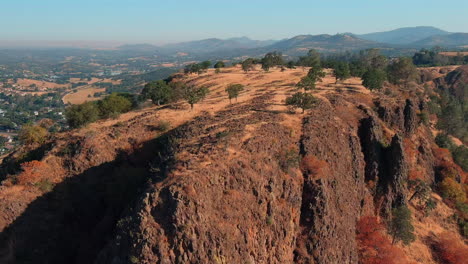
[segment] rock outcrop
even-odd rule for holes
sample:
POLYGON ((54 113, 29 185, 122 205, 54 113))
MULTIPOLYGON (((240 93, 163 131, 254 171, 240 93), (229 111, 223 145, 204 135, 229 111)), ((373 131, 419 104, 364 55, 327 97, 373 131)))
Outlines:
POLYGON ((456 97, 466 99, 468 96, 467 92, 468 76, 468 65, 464 65, 451 72, 449 72, 446 76, 435 79, 434 82, 437 88, 444 90, 446 90, 456 97))
POLYGON ((382 200, 381 211, 385 217, 390 217, 392 208, 394 208, 406 204, 407 199, 406 196, 407 191, 406 184, 408 177, 408 169, 403 148, 403 143, 402 139, 399 135, 395 135, 392 140, 390 146, 384 149, 381 170, 382 173, 378 184, 382 193, 380 193, 382 200))
MULTIPOLYGON (((357 263, 358 258, 355 237, 355 226, 359 217, 365 210, 372 211, 364 206, 369 206, 364 200, 367 194, 364 183, 364 170, 365 165, 356 129, 345 124, 338 118, 332 109, 322 106, 319 111, 314 111, 305 118, 303 127, 302 152, 305 163, 322 162, 323 168, 319 168, 312 172, 304 172, 304 183, 301 216, 301 235, 298 239, 298 246, 296 257, 296 263, 357 263)), ((304 164, 304 166, 319 166, 312 164, 304 164)))
POLYGON ((412 100, 408 99, 407 98, 404 110, 404 126, 406 135, 410 135, 413 134, 416 129, 418 125, 418 121, 417 112, 416 114, 417 107, 413 102, 412 100))

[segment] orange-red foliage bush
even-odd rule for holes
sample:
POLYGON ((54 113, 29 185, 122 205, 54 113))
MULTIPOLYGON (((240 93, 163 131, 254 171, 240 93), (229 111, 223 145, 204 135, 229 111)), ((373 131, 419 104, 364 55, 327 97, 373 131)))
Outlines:
POLYGON ((325 175, 325 171, 328 167, 328 163, 322 160, 317 159, 314 155, 308 155, 302 158, 300 166, 302 171, 307 174, 311 175, 315 178, 319 178, 325 175))
POLYGON ((408 138, 405 138, 403 142, 404 149, 406 156, 407 157, 412 161, 414 161, 416 159, 418 151, 416 146, 412 140, 408 138))
POLYGON ((414 180, 412 181, 419 180, 424 180, 424 175, 422 171, 417 169, 411 168, 408 175, 409 180, 414 180))
POLYGON ((18 175, 17 179, 17 183, 23 185, 36 183, 41 180, 42 177, 45 176, 47 165, 41 161, 33 160, 34 161, 26 162, 21 164, 21 167, 23 171, 18 175))
POLYGON ((440 238, 434 245, 433 249, 435 254, 439 259, 441 263, 452 264, 468 264, 468 246, 464 245, 460 240, 450 233, 444 233, 439 236, 440 238))
POLYGON ((455 178, 459 177, 462 183, 468 181, 467 173, 463 171, 461 167, 454 163, 450 151, 447 149, 435 147, 433 151, 435 159, 439 172, 443 178, 455 178))
POLYGON ((399 248, 393 246, 389 238, 384 235, 385 227, 379 223, 377 218, 372 216, 367 216, 362 218, 361 218, 357 225, 357 233, 356 237, 358 245, 359 261, 360 264, 403 264, 408 263, 407 259, 403 251, 399 248))

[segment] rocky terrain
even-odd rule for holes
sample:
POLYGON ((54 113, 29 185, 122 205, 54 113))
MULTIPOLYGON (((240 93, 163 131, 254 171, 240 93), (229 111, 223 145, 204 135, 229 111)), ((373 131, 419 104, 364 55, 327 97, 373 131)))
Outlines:
MULTIPOLYGON (((440 162, 454 164, 450 156, 441 157, 435 144, 430 124, 423 124, 419 114, 425 110, 427 99, 421 84, 410 90, 388 85, 383 92, 371 92, 363 87, 360 79, 354 78, 335 84, 335 78, 328 74, 313 93, 319 100, 316 106, 304 114, 295 113, 284 104, 285 98, 296 91, 295 85, 308 69, 296 69, 244 72, 239 68, 226 68, 218 75, 212 71, 199 75, 176 75, 173 80, 209 87, 211 93, 191 111, 186 103, 147 108, 124 114, 119 119, 100 121, 85 128, 55 135, 43 146, 20 150, 3 161, 0 194, 0 263, 330 263, 363 263, 362 242, 357 237, 359 222, 366 217, 375 216, 382 224, 391 220, 392 208, 407 204, 411 211, 416 238, 409 246, 397 243, 393 246, 403 254, 396 263, 444 263, 434 252, 434 243, 450 234, 453 240, 464 243, 455 220, 451 219, 454 211, 436 192, 429 195, 438 202, 431 214, 425 214, 411 197, 415 191, 407 184, 411 180, 420 180, 430 185, 440 180, 437 176, 440 162), (24 163, 33 161, 35 165, 29 172, 37 178, 35 184, 13 185, 13 177, 26 173, 24 163), (242 83, 246 88, 235 103, 230 104, 224 89, 230 83, 242 83), (171 124, 167 130, 162 123, 171 124)), ((466 80, 467 72, 462 68, 455 73, 450 69, 421 75, 430 89, 458 87, 453 80, 466 80)), ((459 168, 456 172, 460 183, 467 183, 466 173, 459 168)))

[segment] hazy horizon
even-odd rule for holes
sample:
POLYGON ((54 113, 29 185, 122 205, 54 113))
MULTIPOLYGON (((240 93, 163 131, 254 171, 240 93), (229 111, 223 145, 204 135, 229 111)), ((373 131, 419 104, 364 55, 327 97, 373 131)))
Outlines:
POLYGON ((450 5, 440 5, 440 1, 429 1, 415 0, 410 3, 401 0, 376 2, 371 0, 349 1, 340 0, 325 2, 298 0, 289 1, 286 6, 283 1, 271 1, 259 0, 255 2, 222 2, 211 0, 191 1, 149 1, 109 0, 93 1, 89 0, 73 1, 46 0, 42 1, 23 0, 3 3, 4 14, 0 18, 0 23, 7 26, 0 28, 0 45, 26 46, 45 45, 91 45, 109 47, 125 44, 147 43, 156 45, 213 38, 223 39, 244 36, 257 40, 277 40, 304 34, 333 34, 349 32, 357 34, 386 31, 404 27, 431 26, 451 32, 464 32, 468 27, 468 22, 465 18, 468 2, 459 0, 452 1, 450 5))

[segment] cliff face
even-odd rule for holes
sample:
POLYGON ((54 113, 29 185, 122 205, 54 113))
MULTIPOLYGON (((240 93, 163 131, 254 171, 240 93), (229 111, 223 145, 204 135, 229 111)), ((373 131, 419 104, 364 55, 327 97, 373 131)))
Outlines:
POLYGON ((468 65, 463 65, 465 66, 461 66, 453 71, 449 72, 446 76, 440 77, 434 80, 435 85, 440 89, 446 90, 456 97, 461 98, 467 98, 468 96, 467 92, 468 76, 468 65))
POLYGON ((123 229, 119 230, 118 236, 99 257, 98 263, 127 263, 129 258, 138 259, 138 263, 241 263, 247 261, 263 263, 291 263, 299 223, 302 179, 294 165, 297 161, 298 146, 289 127, 279 124, 282 120, 274 114, 259 112, 249 112, 253 109, 264 110, 264 102, 268 97, 257 98, 249 107, 234 107, 213 117, 207 116, 195 120, 177 130, 174 135, 179 139, 174 154, 179 159, 164 180, 151 186, 134 211, 130 212, 123 229), (251 136, 247 137, 244 133, 245 127, 252 127, 251 136), (284 163, 279 161, 284 158, 284 163))
MULTIPOLYGON (((22 205, 4 221, 0 235, 0 263, 32 263, 39 258, 45 263, 328 263, 359 263, 356 226, 360 217, 374 215, 388 221, 392 208, 407 202, 407 180, 411 179, 414 171, 421 172, 426 183, 434 181, 433 165, 434 159, 431 148, 432 137, 427 127, 419 123, 417 115, 419 101, 381 97, 370 94, 358 84, 340 93, 325 88, 316 94, 320 101, 315 108, 302 115, 289 113, 283 103, 285 97, 295 91, 292 86, 303 73, 299 70, 272 75, 229 73, 184 80, 212 86, 212 92, 198 111, 158 109, 107 126, 101 125, 77 134, 60 136, 41 160, 52 168, 61 168, 54 189, 46 194, 35 192, 34 197, 20 199, 22 205), (237 104, 230 105, 217 91, 224 91, 224 82, 235 82, 234 75, 253 87, 244 93, 237 104), (171 115, 187 119, 173 119, 173 130, 156 132, 154 128, 158 122, 171 115)), ((6 197, 6 187, 0 191, 0 211, 7 212, 14 203, 6 197)))
POLYGON ((365 202, 365 198, 369 196, 364 184, 364 160, 356 129, 346 124, 338 118, 332 107, 323 104, 321 107, 304 118, 302 141, 302 153, 304 157, 304 166, 314 166, 313 162, 318 163, 323 162, 322 168, 304 172, 304 184, 302 192, 301 223, 301 236, 298 240, 297 263, 303 263, 325 263, 356 263, 358 259, 355 238, 355 227, 358 219, 365 211, 369 212, 372 205, 365 202))
MULTIPOLYGON (((190 161, 190 167, 180 168, 178 164, 167 178, 152 186, 133 211, 129 213, 116 237, 100 255, 98 263, 127 263, 133 259, 139 263, 196 263, 200 261, 214 263, 236 263, 248 260, 253 263, 357 263, 356 224, 361 216, 374 214, 376 204, 381 207, 382 215, 388 216, 393 207, 406 203, 407 166, 401 136, 395 135, 388 147, 384 147, 379 121, 374 115, 368 116, 369 110, 360 110, 356 105, 352 118, 362 122, 350 122, 334 106, 347 101, 338 96, 331 104, 324 102, 300 120, 301 126, 295 128, 282 125, 286 120, 266 111, 261 114, 257 112, 235 120, 235 128, 227 126, 231 121, 225 121, 222 127, 211 125, 218 122, 217 117, 227 118, 225 113, 189 123, 176 133, 179 138, 197 145, 204 142, 200 150, 204 155, 204 160, 200 162, 200 152, 184 152, 192 146, 183 142, 177 146, 176 156, 182 155, 190 161), (226 142, 220 140, 206 140, 216 138, 211 131, 230 131, 226 142), (374 191, 366 185, 366 179, 377 179, 374 191), (208 131, 199 129, 208 126, 208 131), (372 164, 366 171, 366 164, 372 164), (297 167, 300 159, 300 171, 297 167)), ((247 114, 249 109, 266 110, 267 104, 263 101, 236 112, 235 108, 228 110, 236 116, 247 114)), ((410 128, 418 125, 406 122, 410 128)), ((403 127, 402 134, 408 131, 403 127)), ((403 116, 401 122, 406 123, 403 116)))

